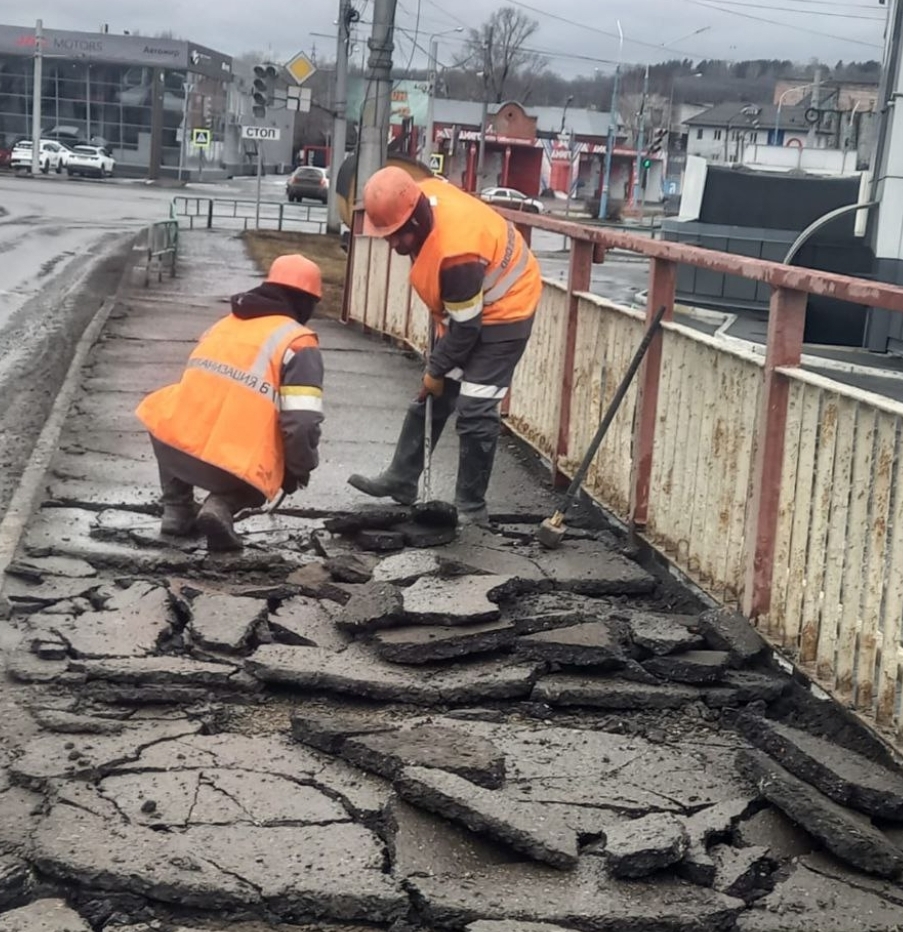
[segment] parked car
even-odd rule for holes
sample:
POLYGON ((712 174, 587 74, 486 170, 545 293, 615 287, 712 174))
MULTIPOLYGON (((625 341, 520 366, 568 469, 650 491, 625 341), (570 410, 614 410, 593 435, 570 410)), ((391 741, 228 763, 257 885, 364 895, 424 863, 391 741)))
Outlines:
MULTIPOLYGON (((67 163, 69 152, 66 147, 55 141, 42 139, 40 143, 39 164, 40 171, 45 174, 52 170, 59 174, 67 163)), ((33 144, 31 140, 21 140, 14 145, 10 159, 10 167, 15 170, 31 169, 33 144)))
POLYGON ((323 203, 327 203, 329 186, 328 174, 326 169, 312 166, 299 166, 289 177, 286 184, 286 192, 289 202, 299 202, 304 198, 319 200, 323 203))
POLYGON ((531 213, 544 213, 544 208, 541 202, 535 198, 531 198, 514 189, 501 187, 492 187, 481 190, 480 195, 482 200, 495 206, 513 210, 520 210, 531 213))
POLYGON ((115 167, 115 161, 103 147, 90 145, 76 145, 70 154, 67 165, 67 172, 70 177, 78 175, 105 178, 113 174, 115 167))

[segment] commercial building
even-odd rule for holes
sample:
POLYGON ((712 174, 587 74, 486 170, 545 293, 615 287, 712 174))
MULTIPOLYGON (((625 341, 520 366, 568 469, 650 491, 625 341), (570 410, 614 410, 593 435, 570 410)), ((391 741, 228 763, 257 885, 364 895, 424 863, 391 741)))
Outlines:
MULTIPOLYGON (((117 171, 154 176, 177 173, 181 160, 200 157, 191 145, 191 129, 209 129, 209 144, 200 158, 223 171, 228 120, 228 93, 232 78, 232 58, 193 42, 138 36, 45 29, 41 43, 43 72, 40 90, 43 135, 71 142, 90 142, 105 145, 117 161, 117 171)), ((0 25, 0 148, 10 148, 18 139, 31 136, 35 94, 33 65, 37 41, 34 28, 0 25)))

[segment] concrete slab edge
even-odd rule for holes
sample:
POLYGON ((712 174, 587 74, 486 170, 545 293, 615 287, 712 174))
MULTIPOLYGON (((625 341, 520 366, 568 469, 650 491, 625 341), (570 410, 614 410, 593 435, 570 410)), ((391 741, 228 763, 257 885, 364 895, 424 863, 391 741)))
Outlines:
MULTIPOLYGON (((41 484, 56 451, 69 409, 79 387, 80 374, 89 353, 97 341, 110 315, 119 302, 124 288, 130 277, 135 265, 134 243, 145 233, 143 229, 134 236, 130 245, 125 269, 114 294, 103 301, 79 340, 59 392, 53 403, 50 414, 37 440, 8 507, 0 523, 0 581, 13 559, 22 536, 33 513, 41 490, 41 484)), ((80 288, 98 263, 92 263, 73 284, 70 291, 80 288)), ((0 598, 0 618, 8 617, 9 609, 5 599, 0 598)), ((97 262, 105 258, 103 253, 97 262)))

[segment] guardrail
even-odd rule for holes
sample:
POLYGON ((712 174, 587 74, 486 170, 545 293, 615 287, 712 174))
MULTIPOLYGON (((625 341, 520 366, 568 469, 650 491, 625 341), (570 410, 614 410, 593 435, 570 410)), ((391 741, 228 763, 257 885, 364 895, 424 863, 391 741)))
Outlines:
POLYGON ((180 221, 187 221, 189 229, 201 228, 206 229, 222 228, 247 230, 256 228, 281 231, 323 234, 326 230, 327 220, 325 207, 273 201, 261 201, 259 228, 256 223, 256 213, 257 205, 255 200, 197 196, 177 195, 172 200, 172 215, 180 221))
MULTIPOLYGON (((533 334, 507 400, 507 426, 548 459, 556 484, 573 474, 653 310, 666 305, 666 320, 585 481, 585 490, 721 602, 738 606, 801 669, 903 747, 903 417, 903 405, 800 369, 807 299, 809 292, 903 313, 903 288, 552 219, 501 211, 529 237, 532 228, 546 229, 571 239, 568 284, 545 283, 533 334), (765 283, 772 290, 765 354, 748 352, 673 321, 676 270, 680 263, 765 283), (610 249, 626 250, 651 259, 646 314, 589 294, 591 271, 610 249)), ((428 314, 408 284, 409 260, 391 254, 384 242, 355 235, 351 243, 345 318, 424 350, 428 314)))
POLYGON ((177 220, 169 219, 151 224, 147 229, 145 250, 146 254, 144 287, 149 287, 152 269, 156 268, 158 282, 162 281, 164 265, 168 266, 170 277, 175 277, 178 247, 178 237, 179 229, 177 220))

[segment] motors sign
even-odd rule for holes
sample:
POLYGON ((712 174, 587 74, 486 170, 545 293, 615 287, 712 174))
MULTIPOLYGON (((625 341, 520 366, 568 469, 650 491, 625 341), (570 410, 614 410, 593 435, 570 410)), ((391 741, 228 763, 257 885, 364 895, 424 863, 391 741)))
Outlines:
POLYGON ((260 141, 278 141, 281 137, 281 132, 280 128, 255 126, 242 126, 242 139, 260 141))
MULTIPOLYGON (((191 65, 193 70, 228 79, 231 72, 231 59, 187 42, 158 38, 45 29, 40 48, 45 56, 50 57, 178 69, 186 69, 191 65), (195 52, 195 61, 190 61, 190 52, 195 52), (201 55, 209 60, 202 62, 201 55)), ((33 28, 3 25, 0 29, 0 54, 33 56, 37 42, 33 28)))

